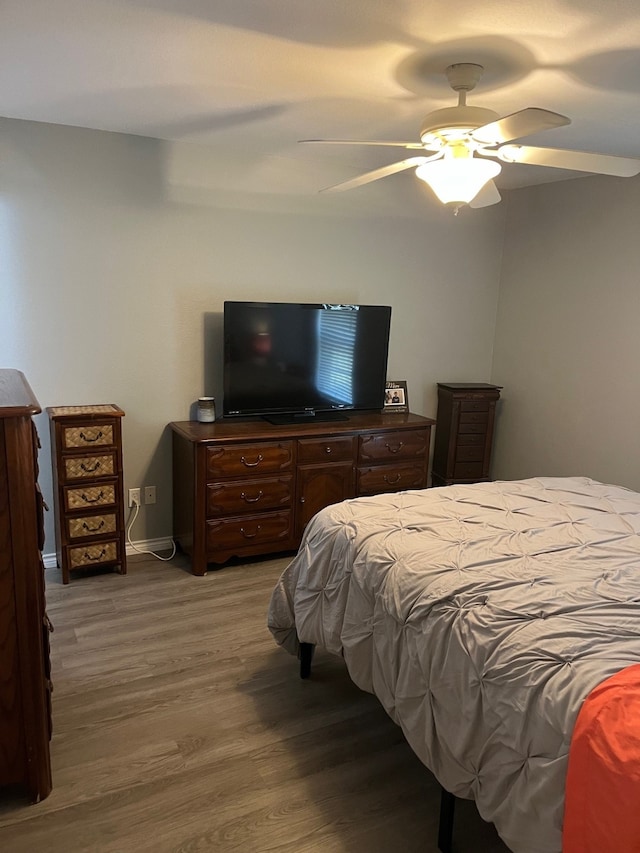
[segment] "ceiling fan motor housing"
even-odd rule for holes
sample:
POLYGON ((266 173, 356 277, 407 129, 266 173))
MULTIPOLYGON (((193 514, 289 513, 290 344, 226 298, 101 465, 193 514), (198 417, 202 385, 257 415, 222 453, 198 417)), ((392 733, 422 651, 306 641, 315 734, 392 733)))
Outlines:
POLYGON ((463 105, 444 108, 431 112, 424 118, 420 131, 420 139, 425 145, 439 139, 443 141, 462 137, 477 128, 497 120, 501 117, 492 110, 480 107, 463 105))

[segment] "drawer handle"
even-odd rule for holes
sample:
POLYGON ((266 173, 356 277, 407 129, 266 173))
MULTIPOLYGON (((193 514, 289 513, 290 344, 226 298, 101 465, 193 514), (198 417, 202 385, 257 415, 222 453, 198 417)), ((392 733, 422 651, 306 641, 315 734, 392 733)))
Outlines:
POLYGON ((88 503, 93 503, 101 501, 105 495, 101 490, 97 497, 91 499, 84 493, 81 494, 81 499, 88 503))
POLYGON ((241 457, 241 462, 247 467, 255 467, 260 464, 261 461, 263 461, 263 457, 262 454, 258 454, 257 458, 255 462, 248 462, 244 456, 241 457))
POLYGON ((80 468, 86 473, 93 473, 98 470, 102 463, 98 460, 92 468, 91 468, 87 466, 83 463, 80 464, 80 468))
POLYGON ((331 454, 332 450, 333 449, 329 446, 326 446, 325 449, 325 453, 327 454, 331 454))
POLYGON ((397 473, 394 479, 391 479, 386 475, 383 476, 384 482, 390 485, 392 485, 396 484, 400 481, 401 477, 401 473, 397 473))
POLYGON ((84 553, 84 558, 89 561, 93 561, 97 562, 101 560, 106 554, 106 549, 103 548, 100 553, 100 554, 96 556, 92 556, 87 552, 84 553))
POLYGON ((105 522, 103 518, 98 525, 94 527, 90 527, 86 522, 83 522, 83 529, 87 530, 89 532, 97 532, 104 526, 105 522))
POLYGON ((388 451, 394 454, 399 452, 402 448, 404 446, 404 442, 400 441, 395 447, 390 446, 389 443, 385 443, 385 447, 386 447, 388 451))
POLYGON ((255 538, 257 536, 261 529, 261 525, 257 525, 255 532, 251 533, 248 532, 243 528, 240 529, 241 534, 246 538, 249 539, 255 538))
POLYGON ((250 497, 244 492, 241 493, 241 498, 247 503, 254 503, 259 501, 263 495, 263 491, 261 489, 255 497, 250 497))
POLYGON ((85 435, 82 431, 78 434, 83 441, 89 443, 95 442, 99 440, 103 437, 103 432, 100 430, 93 438, 85 435))

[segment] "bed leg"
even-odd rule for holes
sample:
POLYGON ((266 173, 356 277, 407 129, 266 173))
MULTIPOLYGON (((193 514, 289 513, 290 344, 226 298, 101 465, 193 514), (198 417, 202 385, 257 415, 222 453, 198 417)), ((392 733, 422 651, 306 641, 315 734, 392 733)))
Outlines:
POLYGON ((300 677, 303 679, 309 678, 311 670, 311 666, 314 650, 314 646, 313 644, 301 642, 300 645, 299 655, 300 665, 300 677))
POLYGON ((454 820, 455 800, 455 796, 441 787, 441 792, 440 813, 438 831, 438 849, 443 853, 451 853, 452 848, 453 824, 454 820))

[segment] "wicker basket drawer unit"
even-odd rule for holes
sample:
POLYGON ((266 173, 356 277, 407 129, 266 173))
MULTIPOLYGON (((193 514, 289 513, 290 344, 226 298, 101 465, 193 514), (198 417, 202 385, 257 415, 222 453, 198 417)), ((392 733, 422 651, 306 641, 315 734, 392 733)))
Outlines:
POLYGON ((64 583, 69 583, 71 571, 96 566, 109 566, 124 574, 126 567, 121 421, 125 413, 115 404, 100 404, 91 406, 59 406, 46 409, 50 420, 56 527, 56 552, 58 564, 61 569, 64 583))

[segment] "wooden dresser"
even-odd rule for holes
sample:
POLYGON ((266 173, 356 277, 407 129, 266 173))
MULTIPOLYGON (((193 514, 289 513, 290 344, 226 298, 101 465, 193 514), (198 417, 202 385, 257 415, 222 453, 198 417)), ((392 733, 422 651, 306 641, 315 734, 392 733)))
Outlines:
POLYGON ((52 786, 49 744, 52 729, 49 642, 50 624, 46 615, 43 565, 41 553, 44 544, 43 501, 37 484, 39 443, 32 416, 42 411, 25 378, 19 371, 2 369, 0 373, 0 786, 17 786, 25 790, 33 801, 42 800, 50 793, 52 786))
POLYGON ((432 484, 436 486, 489 481, 496 404, 500 396, 501 387, 485 383, 438 383, 438 405, 432 469, 432 484))
POLYGON ((50 424, 53 471, 57 562, 62 571, 63 583, 69 583, 71 571, 110 565, 122 574, 126 574, 126 565, 121 420, 125 413, 113 403, 84 406, 60 406, 47 408, 50 424))
POLYGON ((188 421, 172 423, 173 439, 173 488, 174 538, 191 559, 194 574, 205 575, 208 563, 223 563, 233 556, 246 557, 296 549, 308 520, 323 507, 350 497, 426 487, 432 419, 413 414, 362 413, 350 415, 346 421, 275 426, 259 419, 218 421, 210 424, 188 421))

